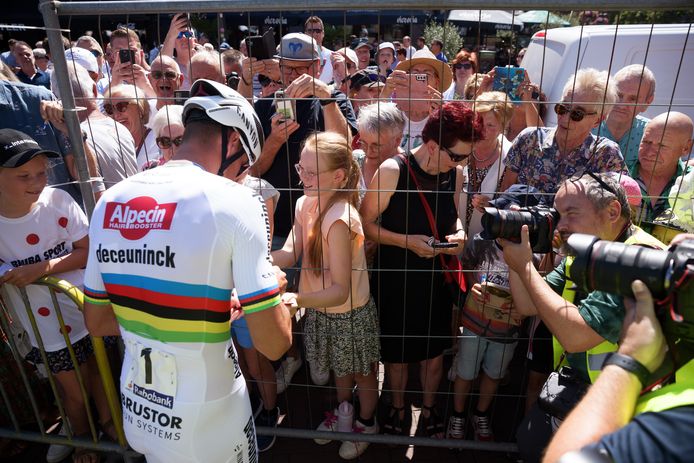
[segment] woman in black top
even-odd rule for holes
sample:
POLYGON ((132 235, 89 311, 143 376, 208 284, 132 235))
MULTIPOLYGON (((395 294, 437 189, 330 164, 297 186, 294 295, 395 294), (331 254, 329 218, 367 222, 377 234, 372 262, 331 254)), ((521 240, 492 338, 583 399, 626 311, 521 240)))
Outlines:
POLYGON ((404 391, 406 387, 408 363, 420 362, 420 376, 424 394, 421 424, 425 432, 432 437, 442 437, 443 425, 433 407, 442 373, 442 352, 452 344, 450 328, 452 299, 445 284, 439 254, 460 254, 466 237, 456 209, 457 201, 463 182, 462 168, 472 151, 473 142, 483 137, 482 120, 460 102, 448 102, 432 114, 422 132, 423 144, 408 153, 387 160, 380 166, 371 183, 362 205, 361 211, 366 236, 379 244, 372 275, 371 288, 380 313, 381 351, 390 387, 393 391, 392 407, 384 427, 386 432, 403 433, 405 419, 404 391), (457 247, 445 248, 433 247, 430 239, 434 235, 418 189, 422 193, 434 217, 439 241, 457 243, 457 247))

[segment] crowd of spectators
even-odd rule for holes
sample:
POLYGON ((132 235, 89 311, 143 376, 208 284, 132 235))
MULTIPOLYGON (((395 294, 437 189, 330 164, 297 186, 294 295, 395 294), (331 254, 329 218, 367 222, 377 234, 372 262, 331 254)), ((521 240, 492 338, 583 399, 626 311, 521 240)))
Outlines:
MULTIPOLYGON (((248 56, 244 41, 238 48, 201 45, 185 14, 174 15, 161 47, 147 56, 135 31, 117 28, 105 45, 88 35, 64 43, 68 63, 68 80, 74 94, 92 191, 96 196, 123 179, 171 160, 182 141, 181 99, 195 80, 206 79, 229 85, 253 103, 265 136, 264 147, 249 176, 235 180, 257 190, 266 199, 271 218, 273 259, 286 270, 291 290, 284 296, 306 316, 294 319, 299 336, 277 370, 256 351, 235 320, 234 335, 243 354, 246 377, 255 380, 257 425, 278 426, 277 400, 306 358, 313 383, 323 386, 333 373, 339 402, 351 403, 355 383, 361 404, 353 425, 356 432, 408 435, 412 417, 405 395, 411 363, 418 364, 422 394, 419 432, 432 438, 494 440, 490 405, 514 355, 518 338, 529 337, 527 424, 543 420, 544 414, 533 403, 548 373, 558 368, 551 341, 553 335, 587 383, 595 373, 584 361, 598 345, 617 342, 623 317, 622 300, 603 293, 571 297, 569 322, 555 309, 567 300, 565 246, 569 234, 584 231, 605 239, 663 246, 646 234, 661 226, 692 232, 692 174, 688 163, 694 127, 689 116, 672 110, 649 120, 641 115, 653 100, 657 86, 652 71, 637 63, 618 70, 580 69, 565 83, 561 101, 549 105, 539 85, 526 75, 516 98, 493 88, 495 71, 480 75, 477 53, 463 48, 448 60, 438 39, 425 46, 423 39, 375 43, 358 38, 349 46, 332 51, 324 44, 325 24, 316 15, 306 19, 304 32, 281 36, 273 57, 261 60, 248 56), (484 207, 525 207, 536 204, 559 210, 554 255, 523 254, 516 242, 499 249, 481 235, 484 207), (449 293, 444 257, 462 257, 468 292, 456 295, 449 293), (444 372, 444 354, 455 353, 450 375, 455 403, 447 417, 437 402, 444 372), (384 417, 376 417, 378 361, 383 362, 388 401, 384 417), (494 314, 483 308, 490 303, 490 285, 507 292, 494 314), (527 263, 542 276, 551 271, 542 287, 525 273, 527 263), (557 113, 557 126, 547 127, 543 121, 547 110, 557 113), (480 379, 478 400, 470 400, 473 381, 480 379)), ((47 41, 35 46, 13 40, 0 65, 0 126, 24 133, 44 149, 58 154, 47 162, 47 190, 38 201, 50 208, 68 208, 77 220, 87 221, 67 200, 83 205, 78 176, 47 41)), ((525 462, 539 460, 552 432, 551 422, 548 429, 529 424, 518 432, 525 462)), ((20 211, 7 204, 13 193, 4 180, 0 185, 0 235, 5 237, 32 208, 20 211)), ((0 238, 1 283, 27 285, 11 276, 29 263, 0 238)), ((369 446, 362 442, 345 442, 339 452, 344 459, 358 458, 369 446)), ((337 409, 328 411, 318 430, 337 431, 337 409)), ((74 231, 68 256, 82 248, 87 228, 74 231)), ((78 264, 31 273, 36 278, 69 270, 82 273, 78 264)), ((260 452, 272 447, 274 437, 258 436, 260 452)), ((2 161, 0 176, 9 176, 13 166, 2 161)), ((108 415, 101 424, 110 432, 108 415)))

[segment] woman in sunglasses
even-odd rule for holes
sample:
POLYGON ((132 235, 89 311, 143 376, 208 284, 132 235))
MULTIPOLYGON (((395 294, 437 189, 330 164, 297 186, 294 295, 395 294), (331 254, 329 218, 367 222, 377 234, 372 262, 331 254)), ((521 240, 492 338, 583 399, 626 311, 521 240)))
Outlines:
MULTIPOLYGON (((607 72, 590 68, 580 70, 566 82, 561 102, 553 106, 558 118, 557 127, 528 127, 516 137, 507 157, 501 192, 517 182, 535 187, 541 192, 551 195, 555 194, 559 184, 568 178, 585 173, 616 172, 626 171, 618 145, 604 137, 597 137, 590 132, 609 112, 617 100, 617 92, 615 84, 608 80, 607 72)), ((551 205, 552 197, 547 195, 546 199, 551 205)))
POLYGON ((156 140, 160 156, 156 159, 149 161, 143 166, 143 170, 153 168, 162 165, 168 161, 173 157, 183 140, 184 126, 182 120, 182 115, 183 105, 164 105, 157 113, 150 124, 156 140))
POLYGON ((154 133, 147 125, 150 115, 150 107, 141 89, 132 85, 122 84, 111 88, 106 93, 103 107, 106 114, 125 126, 133 137, 135 143, 138 171, 142 169, 147 162, 159 159, 159 149, 156 142, 156 137, 154 133))
POLYGON ((440 254, 459 254, 462 250, 466 236, 458 216, 456 200, 463 185, 463 166, 473 151, 473 142, 484 138, 482 119, 461 102, 446 102, 430 116, 422 132, 423 143, 404 155, 398 155, 383 162, 374 175, 360 209, 366 238, 378 243, 370 288, 380 310, 381 352, 392 393, 392 403, 383 427, 385 432, 393 434, 408 434, 409 428, 405 393, 409 363, 419 363, 423 392, 423 404, 420 426, 423 433, 431 437, 443 438, 443 422, 436 409, 435 398, 442 375, 442 354, 451 344, 451 308, 453 301, 445 282, 440 254), (427 208, 433 217, 430 223, 427 208))
POLYGON ((451 85, 443 94, 443 100, 450 100, 463 99, 464 95, 465 85, 470 77, 477 72, 477 58, 475 54, 463 49, 459 52, 451 63, 454 79, 451 85))

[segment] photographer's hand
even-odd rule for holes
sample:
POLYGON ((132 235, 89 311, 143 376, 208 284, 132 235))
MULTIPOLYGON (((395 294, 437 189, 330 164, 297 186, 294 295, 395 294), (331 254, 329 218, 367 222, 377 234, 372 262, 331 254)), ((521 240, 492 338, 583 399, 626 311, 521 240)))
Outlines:
POLYGON ((650 372, 654 372, 663 361, 667 347, 660 325, 655 316, 653 299, 651 293, 643 282, 636 280, 631 286, 635 299, 624 298, 626 312, 618 352, 631 357, 646 367, 650 372))
POLYGON ((500 238, 496 240, 503 249, 504 259, 508 266, 513 270, 520 274, 526 272, 529 266, 533 266, 532 258, 533 256, 532 249, 529 242, 529 233, 527 225, 523 225, 521 229, 520 243, 512 242, 512 241, 500 238))

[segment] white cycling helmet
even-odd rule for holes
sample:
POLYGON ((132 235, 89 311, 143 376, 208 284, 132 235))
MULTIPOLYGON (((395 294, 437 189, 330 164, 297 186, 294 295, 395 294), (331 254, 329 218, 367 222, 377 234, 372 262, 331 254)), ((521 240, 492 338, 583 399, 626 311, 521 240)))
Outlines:
MULTIPOLYGON (((192 84, 190 91, 190 96, 184 104, 182 118, 185 126, 191 119, 191 115, 197 114, 197 118, 201 115, 200 111, 208 118, 218 123, 224 127, 228 127, 239 133, 243 150, 248 156, 249 166, 254 164, 258 159, 261 153, 264 141, 263 129, 259 119, 252 105, 239 93, 223 84, 214 81, 203 79, 199 79, 192 84)), ((238 152, 227 159, 226 146, 227 133, 223 129, 222 158, 222 166, 220 166, 220 173, 241 155, 238 152)))

